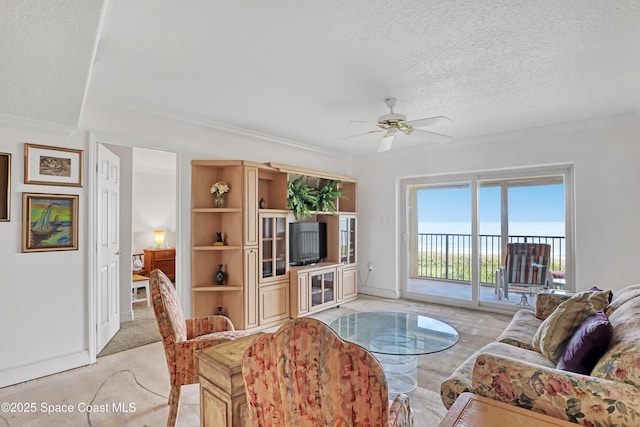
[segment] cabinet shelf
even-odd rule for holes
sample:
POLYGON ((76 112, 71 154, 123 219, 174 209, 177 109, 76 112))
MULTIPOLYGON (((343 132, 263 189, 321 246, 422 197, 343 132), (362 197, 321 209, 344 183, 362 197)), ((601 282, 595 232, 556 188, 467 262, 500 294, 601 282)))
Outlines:
POLYGON ((196 287, 192 287, 192 291, 197 292, 213 292, 236 291, 240 291, 244 290, 242 286, 236 286, 221 285, 217 286, 208 286, 196 287))
POLYGON ((241 250, 242 248, 241 246, 229 245, 220 246, 216 246, 210 245, 212 246, 196 246, 192 247, 193 252, 194 251, 228 251, 241 250))
POLYGON ((242 212, 242 208, 192 208, 192 212, 197 213, 240 213, 242 212))

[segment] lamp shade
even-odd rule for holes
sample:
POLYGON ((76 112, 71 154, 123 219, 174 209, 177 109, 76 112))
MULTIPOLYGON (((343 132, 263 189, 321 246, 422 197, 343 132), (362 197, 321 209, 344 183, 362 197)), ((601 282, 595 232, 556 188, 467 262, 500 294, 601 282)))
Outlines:
POLYGON ((156 245, 158 248, 162 246, 164 242, 165 232, 165 230, 155 230, 153 231, 156 245))

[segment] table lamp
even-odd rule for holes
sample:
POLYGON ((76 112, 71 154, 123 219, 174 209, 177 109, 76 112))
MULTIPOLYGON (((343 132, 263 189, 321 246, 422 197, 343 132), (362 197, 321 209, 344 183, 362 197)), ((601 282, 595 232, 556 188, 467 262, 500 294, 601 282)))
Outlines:
POLYGON ((155 230, 153 231, 155 239, 156 247, 156 248, 160 248, 162 247, 164 242, 165 232, 164 230, 155 230))

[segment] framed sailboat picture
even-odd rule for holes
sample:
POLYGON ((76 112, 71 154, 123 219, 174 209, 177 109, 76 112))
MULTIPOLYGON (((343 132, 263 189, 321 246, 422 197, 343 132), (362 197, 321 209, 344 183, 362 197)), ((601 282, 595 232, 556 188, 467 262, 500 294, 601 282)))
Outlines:
POLYGON ((35 193, 23 193, 23 220, 22 243, 22 252, 31 252, 73 250, 78 250, 78 195, 39 194, 35 193))

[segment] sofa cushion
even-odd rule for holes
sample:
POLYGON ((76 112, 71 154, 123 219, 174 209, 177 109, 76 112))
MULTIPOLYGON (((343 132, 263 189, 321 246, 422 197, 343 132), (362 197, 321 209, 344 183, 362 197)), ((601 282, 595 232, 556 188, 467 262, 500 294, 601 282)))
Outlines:
POLYGON ((572 336, 575 331, 583 322, 588 317, 592 315, 598 310, 603 310, 608 304, 610 291, 596 292, 591 292, 587 291, 572 296, 569 300, 562 302, 554 312, 546 319, 542 323, 536 332, 533 337, 532 344, 533 348, 541 353, 553 363, 557 363, 563 353, 566 340, 572 336))
POLYGON ((534 350, 532 344, 532 338, 535 333, 542 322, 543 321, 537 318, 533 311, 529 310, 520 310, 516 312, 508 326, 496 340, 496 341, 531 350, 534 350))
POLYGON ((598 362, 591 373, 592 376, 625 382, 640 387, 640 361, 639 357, 640 351, 640 297, 629 299, 615 310, 609 317, 614 330, 612 341, 608 349, 598 362))
POLYGON ((612 346, 600 359, 592 371, 590 375, 600 378, 624 382, 640 387, 640 366, 638 366, 638 355, 640 351, 640 337, 626 341, 622 341, 617 344, 612 346))
POLYGON ((621 290, 616 292, 608 306, 606 310, 607 317, 609 317, 620 307, 627 302, 636 298, 640 296, 640 283, 635 285, 629 286, 621 290))
POLYGON ((490 354, 502 357, 509 357, 546 367, 555 368, 555 364, 552 363, 543 356, 540 353, 511 345, 497 342, 493 342, 486 345, 472 355, 462 364, 446 379, 441 384, 441 398, 443 403, 447 408, 451 407, 458 396, 464 392, 472 390, 472 372, 478 355, 483 354, 490 354))
POLYGON ((585 320, 578 328, 568 342, 565 350, 557 365, 558 369, 566 370, 587 375, 590 373, 602 355, 607 349, 613 335, 613 328, 609 320, 604 312, 600 311, 585 320))
POLYGON ((570 299, 570 295, 563 291, 559 291, 551 290, 551 291, 539 293, 536 300, 536 317, 541 320, 545 320, 563 301, 570 299))

